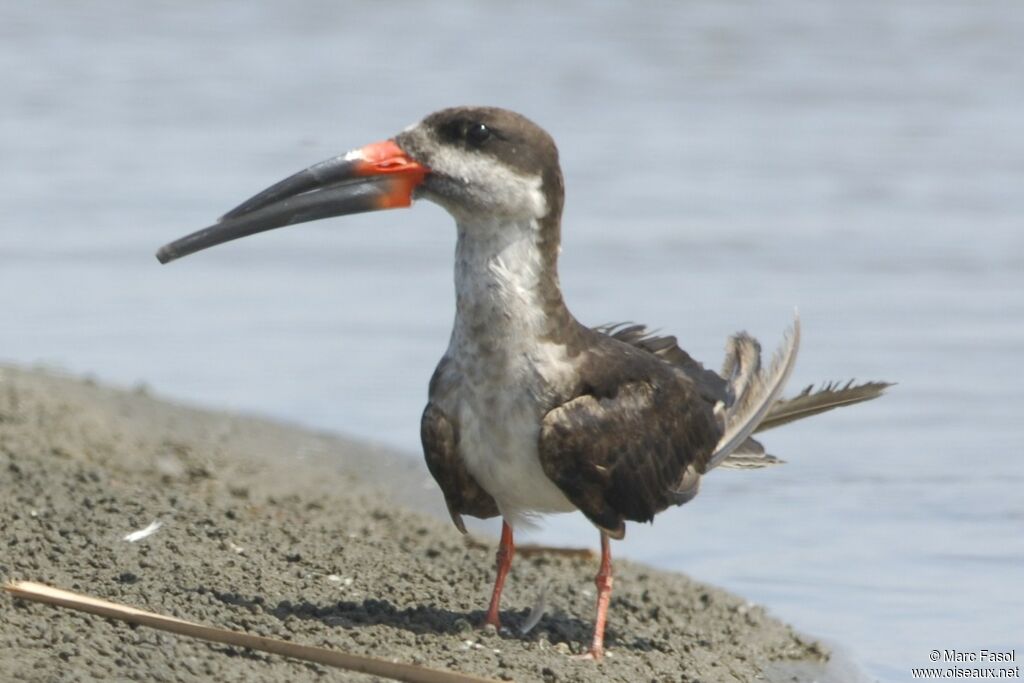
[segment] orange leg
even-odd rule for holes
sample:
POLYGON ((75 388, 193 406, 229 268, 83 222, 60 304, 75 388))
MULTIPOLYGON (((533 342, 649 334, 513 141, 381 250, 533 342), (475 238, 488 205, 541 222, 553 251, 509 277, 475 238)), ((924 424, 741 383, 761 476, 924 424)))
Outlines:
POLYGON ((506 578, 510 569, 514 553, 514 546, 512 530, 508 523, 503 521, 501 538, 496 556, 497 573, 490 605, 484 623, 492 625, 496 628, 500 628, 499 608, 501 595, 506 578))
POLYGON ((595 583, 597 590, 597 612, 592 643, 588 656, 599 661, 604 655, 604 635, 613 580, 612 579, 610 544, 608 536, 601 532, 601 561, 599 571, 595 578, 595 583))

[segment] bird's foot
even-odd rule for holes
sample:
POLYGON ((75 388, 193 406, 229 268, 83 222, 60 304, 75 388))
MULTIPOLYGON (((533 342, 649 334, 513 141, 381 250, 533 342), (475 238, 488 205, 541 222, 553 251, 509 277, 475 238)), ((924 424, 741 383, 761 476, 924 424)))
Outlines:
POLYGON ((604 648, 592 648, 585 653, 571 656, 570 659, 578 660, 601 661, 604 655, 604 648))

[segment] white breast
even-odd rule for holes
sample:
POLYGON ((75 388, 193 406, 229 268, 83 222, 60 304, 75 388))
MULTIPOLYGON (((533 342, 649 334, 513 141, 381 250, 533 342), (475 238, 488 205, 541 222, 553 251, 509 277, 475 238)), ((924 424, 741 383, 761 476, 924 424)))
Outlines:
POLYGON ((491 391, 475 387, 460 393, 458 416, 460 431, 459 450, 467 468, 480 485, 494 497, 503 516, 514 526, 531 513, 567 512, 576 509, 544 473, 538 458, 539 417, 526 392, 505 390, 491 391))

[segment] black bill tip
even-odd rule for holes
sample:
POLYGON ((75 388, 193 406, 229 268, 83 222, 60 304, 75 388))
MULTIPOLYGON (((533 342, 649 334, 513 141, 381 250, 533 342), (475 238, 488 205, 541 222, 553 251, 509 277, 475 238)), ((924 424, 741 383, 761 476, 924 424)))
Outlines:
POLYGON ((172 249, 170 245, 164 245, 157 251, 156 256, 157 260, 162 264, 165 264, 179 257, 178 254, 172 249))

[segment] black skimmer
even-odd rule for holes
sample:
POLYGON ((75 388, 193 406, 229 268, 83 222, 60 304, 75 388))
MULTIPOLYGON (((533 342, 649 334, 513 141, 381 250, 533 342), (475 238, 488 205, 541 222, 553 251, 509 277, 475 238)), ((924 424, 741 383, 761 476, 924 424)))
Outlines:
POLYGON ((801 331, 796 319, 769 368, 762 368, 758 342, 742 332, 730 338, 721 374, 706 369, 677 346, 675 338, 654 336, 636 324, 591 328, 576 321, 563 300, 557 270, 564 191, 556 144, 544 130, 518 113, 489 107, 457 107, 436 112, 392 138, 316 164, 266 189, 223 216, 215 225, 163 246, 156 256, 163 263, 221 243, 277 227, 345 214, 409 206, 416 197, 431 200, 449 211, 457 225, 455 276, 457 310, 449 345, 431 380, 420 432, 427 465, 442 491, 454 524, 465 533, 462 515, 503 518, 496 579, 485 623, 499 626, 499 600, 514 552, 513 529, 534 514, 580 511, 599 529, 602 553, 597 578, 597 615, 589 656, 601 658, 612 581, 609 539, 623 538, 626 521, 647 522, 666 507, 684 504, 696 495, 700 477, 716 467, 759 467, 777 462, 752 437, 752 433, 835 408, 875 398, 889 385, 878 382, 808 389, 788 401, 778 398, 795 361, 801 331))

